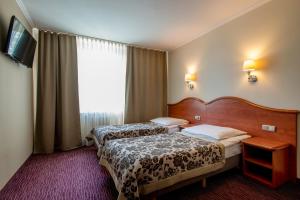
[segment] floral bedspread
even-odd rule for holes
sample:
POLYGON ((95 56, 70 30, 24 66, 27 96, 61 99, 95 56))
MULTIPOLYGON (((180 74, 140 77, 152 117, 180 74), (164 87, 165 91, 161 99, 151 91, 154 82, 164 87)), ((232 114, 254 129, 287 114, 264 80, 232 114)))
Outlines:
POLYGON ((168 133, 168 128, 151 122, 146 122, 148 123, 138 123, 119 125, 113 125, 103 126, 93 129, 91 133, 95 136, 98 142, 98 156, 101 156, 102 149, 106 142, 110 140, 125 138, 137 137, 142 136, 154 135, 168 133))
POLYGON ((186 136, 180 133, 174 133, 172 134, 163 134, 152 136, 148 136, 133 138, 127 138, 108 141, 103 149, 103 153, 101 158, 100 163, 107 163, 118 182, 120 195, 124 196, 127 199, 139 199, 139 186, 148 184, 159 181, 186 171, 211 165, 220 162, 225 162, 225 153, 224 146, 220 143, 214 143, 199 139, 186 136))

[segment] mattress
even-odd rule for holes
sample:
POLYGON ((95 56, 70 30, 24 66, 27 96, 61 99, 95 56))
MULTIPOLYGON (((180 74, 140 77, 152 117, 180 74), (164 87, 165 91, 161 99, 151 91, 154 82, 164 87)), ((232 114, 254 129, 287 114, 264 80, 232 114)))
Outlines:
POLYGON ((229 138, 221 140, 218 140, 214 138, 203 135, 199 135, 191 134, 187 132, 184 132, 184 130, 180 133, 182 134, 193 137, 208 141, 213 142, 219 142, 223 144, 225 148, 225 157, 226 159, 231 157, 242 153, 242 148, 241 141, 243 140, 252 137, 249 135, 242 135, 229 138))
POLYGON ((238 155, 242 153, 242 147, 241 143, 236 143, 236 144, 229 146, 225 147, 225 157, 226 159, 232 157, 236 155, 238 155))

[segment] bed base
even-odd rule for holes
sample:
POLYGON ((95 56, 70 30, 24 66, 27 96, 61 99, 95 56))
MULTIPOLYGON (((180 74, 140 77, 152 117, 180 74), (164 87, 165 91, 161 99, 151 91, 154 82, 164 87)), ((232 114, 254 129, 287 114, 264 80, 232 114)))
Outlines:
POLYGON ((141 194, 141 199, 148 200, 156 200, 158 196, 171 192, 191 184, 198 182, 200 182, 201 189, 202 188, 206 188, 207 184, 207 178, 221 173, 234 168, 240 168, 241 160, 241 154, 234 156, 226 159, 226 162, 223 168, 220 169, 213 172, 196 177, 195 177, 191 179, 180 182, 172 186, 153 192, 149 194, 145 194, 142 196, 141 194))
MULTIPOLYGON (((149 200, 147 199, 152 200, 157 200, 158 195, 157 194, 155 191, 154 193, 152 193, 146 196, 143 196, 142 199, 149 200)), ((206 188, 206 178, 202 178, 204 179, 200 180, 201 184, 202 189, 203 188, 206 188)))
POLYGON ((91 134, 91 136, 94 141, 94 143, 97 149, 97 157, 100 158, 101 157, 100 153, 101 155, 100 149, 100 145, 95 135, 91 134))

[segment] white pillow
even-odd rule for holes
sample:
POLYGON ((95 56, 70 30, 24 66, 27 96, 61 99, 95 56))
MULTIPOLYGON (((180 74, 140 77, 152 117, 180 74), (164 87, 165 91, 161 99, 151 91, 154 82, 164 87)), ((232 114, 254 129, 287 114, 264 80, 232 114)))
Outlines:
POLYGON ((190 123, 187 120, 175 118, 169 117, 158 117, 160 118, 156 118, 149 121, 159 124, 168 126, 173 125, 179 125, 177 126, 182 125, 190 123))
POLYGON ((194 127, 185 128, 184 131, 185 132, 196 135, 199 134, 211 137, 219 140, 237 136, 247 134, 246 132, 232 128, 226 127, 217 126, 204 124, 203 125, 193 126, 194 127))

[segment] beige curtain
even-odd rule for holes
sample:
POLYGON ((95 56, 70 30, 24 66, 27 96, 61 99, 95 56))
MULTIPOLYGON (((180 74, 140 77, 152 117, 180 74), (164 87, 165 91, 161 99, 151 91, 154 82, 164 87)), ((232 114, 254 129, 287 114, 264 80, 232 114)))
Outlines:
POLYGON ((166 115, 167 109, 167 77, 166 54, 165 52, 158 51, 134 47, 128 46, 127 51, 127 58, 126 81, 126 88, 125 115, 124 117, 125 123, 144 122, 148 121, 153 118, 162 116, 166 115))
POLYGON ((55 150, 67 150, 75 148, 81 145, 80 122, 79 106, 78 87, 77 57, 76 42, 76 38, 72 36, 41 31, 39 33, 39 47, 38 70, 37 95, 36 134, 35 132, 34 151, 37 153, 51 153, 55 150))

